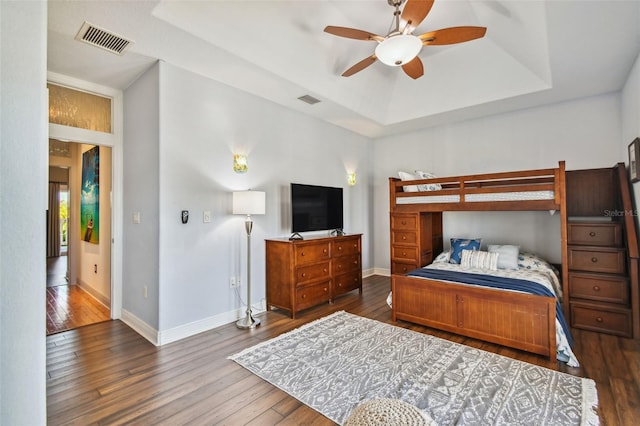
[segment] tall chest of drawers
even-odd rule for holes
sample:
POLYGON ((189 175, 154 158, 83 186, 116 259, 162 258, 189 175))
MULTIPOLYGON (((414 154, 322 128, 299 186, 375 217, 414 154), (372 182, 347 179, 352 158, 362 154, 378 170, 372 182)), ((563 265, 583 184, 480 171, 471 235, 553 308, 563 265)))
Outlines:
POLYGON ((421 213, 403 213, 390 215, 390 225, 391 233, 390 238, 391 274, 404 274, 412 270, 428 264, 442 251, 442 213, 421 213))
POLYGON ((292 241, 280 239, 266 240, 266 275, 267 309, 274 307, 289 310, 293 319, 299 311, 324 303, 333 301, 336 297, 356 289, 362 292, 361 239, 360 234, 292 241))
POLYGON ((633 335, 629 280, 627 270, 627 256, 624 244, 622 224, 614 221, 608 222, 581 220, 567 222, 568 244, 569 294, 569 303, 571 314, 571 322, 573 327, 628 337, 633 335))

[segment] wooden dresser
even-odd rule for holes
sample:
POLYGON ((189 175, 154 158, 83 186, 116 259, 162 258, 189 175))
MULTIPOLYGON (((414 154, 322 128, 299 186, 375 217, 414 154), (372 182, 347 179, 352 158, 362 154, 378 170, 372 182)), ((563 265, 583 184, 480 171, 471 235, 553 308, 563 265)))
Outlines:
POLYGON ((391 269, 391 274, 404 274, 410 271, 428 264, 442 251, 442 213, 429 213, 422 212, 416 213, 390 214, 390 225, 391 233, 390 237, 391 269))
POLYGON ((338 296, 356 289, 362 292, 361 239, 361 234, 302 240, 270 239, 266 241, 266 302, 268 310, 275 307, 290 311, 291 317, 295 318, 297 312, 326 302, 331 302, 338 296))
POLYGON ((634 217, 630 199, 630 189, 624 162, 612 168, 566 171, 567 191, 567 270, 564 296, 568 304, 571 327, 627 337, 640 337, 640 328, 638 299, 638 249, 634 217))
POLYGON ((568 237, 569 299, 573 327, 630 337, 632 333, 632 315, 630 303, 630 289, 626 263, 626 251, 622 237, 622 224, 618 222, 581 221, 569 221, 567 225, 568 237))

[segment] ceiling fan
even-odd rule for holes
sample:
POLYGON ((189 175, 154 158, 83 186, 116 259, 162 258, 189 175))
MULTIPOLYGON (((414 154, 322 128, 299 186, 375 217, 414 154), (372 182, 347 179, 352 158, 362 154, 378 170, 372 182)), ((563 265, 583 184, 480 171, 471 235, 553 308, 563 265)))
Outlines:
POLYGON ((401 66, 406 74, 415 80, 424 74, 423 64, 418 55, 424 45, 444 45, 460 43, 484 37, 486 31, 486 27, 465 26, 446 28, 425 33, 418 36, 414 35, 413 31, 425 18, 432 8, 434 0, 407 0, 401 13, 399 8, 406 0, 386 0, 388 4, 395 8, 394 16, 395 28, 385 36, 381 36, 365 31, 351 28, 334 26, 327 26, 323 31, 337 36, 360 40, 378 42, 374 54, 357 63, 345 71, 341 76, 348 77, 366 68, 378 60, 390 66, 401 66), (401 22, 405 23, 403 28, 400 28, 401 22))

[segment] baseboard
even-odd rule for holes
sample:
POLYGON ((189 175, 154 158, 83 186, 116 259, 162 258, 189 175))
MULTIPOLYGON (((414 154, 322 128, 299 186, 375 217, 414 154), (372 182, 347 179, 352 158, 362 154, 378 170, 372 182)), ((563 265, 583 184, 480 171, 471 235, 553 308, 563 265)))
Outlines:
POLYGON ((376 275, 375 268, 371 268, 362 271, 362 277, 365 278, 374 275, 376 275))
MULTIPOLYGON (((121 320, 139 334, 156 346, 162 346, 225 325, 236 321, 245 315, 246 308, 242 307, 233 311, 227 312, 162 331, 158 331, 131 313, 123 309, 121 320)), ((258 315, 266 310, 264 309, 255 309, 255 304, 251 304, 254 308, 252 312, 254 316, 258 315)))
POLYGON ((91 296, 97 301, 109 309, 111 302, 109 298, 102 294, 86 283, 79 279, 77 285, 81 288, 91 296))
POLYGON ((139 334, 150 342, 156 346, 160 346, 158 336, 158 331, 154 328, 136 316, 125 309, 122 309, 122 315, 121 320, 139 334))
POLYGON ((370 274, 373 275, 390 276, 391 274, 391 272, 389 268, 373 268, 373 272, 370 274))

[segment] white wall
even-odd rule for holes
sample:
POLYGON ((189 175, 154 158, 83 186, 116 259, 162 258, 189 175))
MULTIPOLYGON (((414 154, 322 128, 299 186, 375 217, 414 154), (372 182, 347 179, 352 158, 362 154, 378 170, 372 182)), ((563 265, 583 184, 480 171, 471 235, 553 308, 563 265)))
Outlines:
POLYGON ((123 229, 123 319, 128 313, 155 330, 158 330, 159 288, 159 194, 159 66, 156 64, 128 88, 124 94, 123 177, 124 184, 123 207, 124 212, 123 229), (132 218, 134 212, 140 213, 140 224, 134 224, 132 218))
MULTIPOLYGON (((99 183, 99 244, 90 243, 83 240, 83 235, 77 234, 73 247, 77 248, 78 270, 77 283, 84 289, 106 306, 110 307, 111 291, 111 178, 112 165, 111 156, 112 151, 110 147, 100 146, 99 163, 100 168, 99 183)), ((75 188, 80 188, 80 191, 75 191, 73 195, 78 211, 81 202, 82 176, 82 154, 96 145, 79 144, 79 148, 75 159, 76 163, 74 168, 76 183, 75 188)))
POLYGON ((47 158, 48 152, 47 129, 46 54, 47 2, 15 2, 1 1, 0 6, 0 191, 0 377, 0 425, 42 425, 46 423, 46 412, 45 271, 45 218, 47 202, 47 158))
POLYGON ((293 182, 342 187, 344 191, 345 230, 350 233, 363 233, 363 268, 372 266, 371 240, 370 155, 371 140, 165 63, 161 62, 125 92, 125 227, 124 306, 126 311, 158 331, 157 343, 162 344, 236 319, 244 310, 241 300, 246 298, 246 237, 243 217, 231 215, 231 191, 253 189, 267 192, 266 215, 253 217, 251 272, 252 278, 252 303, 259 308, 264 308, 265 288, 265 266, 264 239, 290 236, 289 199, 289 184, 293 182), (232 171, 232 157, 237 151, 248 155, 249 171, 242 175, 232 171), (346 183, 347 170, 358 173, 358 185, 349 188, 346 183), (229 287, 229 277, 240 277, 242 285, 238 293, 229 287), (134 211, 141 211, 142 223, 134 226, 130 221, 134 211), (190 210, 190 222, 181 224, 181 210, 190 210), (211 211, 212 223, 203 223, 203 211, 211 211), (149 285, 147 300, 143 298, 142 284, 149 285))
MULTIPOLYGON (((628 146, 635 138, 640 137, 640 54, 637 58, 622 92, 622 98, 621 102, 622 106, 622 134, 620 147, 622 156, 627 166, 629 165, 628 152, 628 146)), ((631 185, 633 189, 632 195, 637 203, 640 198, 640 183, 637 182, 631 185)), ((640 227, 638 221, 639 218, 636 215, 636 225, 640 233, 640 227)))
MULTIPOLYGON (((567 169, 610 167, 622 160, 618 144, 620 137, 620 94, 609 94, 543 107, 530 109, 428 129, 408 134, 382 138, 375 141, 374 166, 374 226, 377 231, 374 250, 376 267, 389 270, 388 176, 397 176, 399 170, 412 172, 417 169, 444 176, 556 167, 559 160, 565 160, 567 169)), ((559 231, 559 215, 551 216, 546 212, 517 212, 484 213, 462 212, 444 214, 445 249, 450 237, 482 237, 486 243, 518 243, 525 249, 545 256, 554 262, 560 262, 559 231)))

